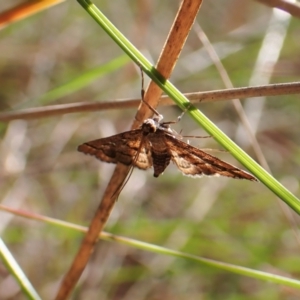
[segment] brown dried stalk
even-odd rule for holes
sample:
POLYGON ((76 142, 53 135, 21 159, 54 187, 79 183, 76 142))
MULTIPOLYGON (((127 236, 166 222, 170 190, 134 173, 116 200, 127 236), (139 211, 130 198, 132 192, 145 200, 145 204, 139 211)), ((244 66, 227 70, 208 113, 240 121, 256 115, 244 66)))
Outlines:
MULTIPOLYGON (((100 234, 110 214, 118 195, 114 193, 124 181, 129 171, 128 167, 118 164, 107 187, 100 204, 91 223, 88 231, 84 238, 78 253, 73 262, 72 266, 65 276, 62 283, 56 298, 58 300, 66 299, 73 289, 82 273, 88 261, 100 234)), ((169 78, 178 58, 187 37, 196 17, 203 0, 183 0, 180 7, 158 62, 157 69, 165 78, 169 78)), ((162 92, 152 81, 145 94, 145 99, 152 107, 156 107, 162 92)), ((144 119, 149 117, 152 113, 146 105, 142 103, 136 115, 132 128, 133 129, 138 127, 144 119)))

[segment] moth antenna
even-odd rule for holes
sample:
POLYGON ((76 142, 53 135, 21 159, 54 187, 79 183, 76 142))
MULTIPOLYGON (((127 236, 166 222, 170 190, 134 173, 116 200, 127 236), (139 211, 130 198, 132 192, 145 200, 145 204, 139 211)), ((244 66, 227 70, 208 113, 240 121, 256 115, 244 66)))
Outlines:
POLYGON ((183 111, 177 118, 177 122, 180 122, 185 113, 188 111, 191 106, 191 103, 188 104, 188 105, 183 111))
POLYGON ((144 85, 144 73, 142 68, 140 65, 141 77, 141 99, 144 104, 146 104, 146 105, 154 114, 158 116, 160 120, 162 119, 162 115, 154 108, 147 102, 145 101, 144 96, 145 92, 144 85))

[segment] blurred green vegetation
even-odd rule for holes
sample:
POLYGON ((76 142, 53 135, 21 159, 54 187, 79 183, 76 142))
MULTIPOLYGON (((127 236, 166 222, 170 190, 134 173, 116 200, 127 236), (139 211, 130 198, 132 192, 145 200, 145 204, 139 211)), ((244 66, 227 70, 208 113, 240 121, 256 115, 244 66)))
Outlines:
MULTIPOLYGON (((162 177, 153 178, 152 173, 135 170, 122 192, 106 227, 106 231, 193 254, 289 277, 299 278, 299 244, 274 195, 260 183, 214 178, 193 179, 182 176, 174 166, 170 166, 162 177)), ((0 194, 2 204, 78 224, 88 225, 100 200, 114 167, 76 152, 77 145, 87 141, 121 132, 130 128, 136 110, 113 111, 69 114, 27 121, 17 120, 1 124, 0 157, 0 194)), ((11 25, 0 31, 0 106, 1 112, 27 107, 41 107, 45 104, 40 101, 48 92, 122 57, 123 53, 75 1, 66 2, 11 25)), ((300 293, 294 289, 228 273, 182 260, 146 252, 115 243, 102 242, 96 249, 73 297, 79 299, 224 299, 234 300, 261 299, 299 299, 300 293)), ((253 1, 204 1, 197 19, 221 57, 234 86, 248 86, 272 13, 271 9, 253 1)), ((43 299, 53 298, 59 283, 74 258, 82 238, 81 234, 0 212, 0 225, 2 237, 28 277, 43 299)), ((257 138, 275 177, 294 193, 299 196, 299 96, 267 97, 258 125, 257 138)), ((156 62, 178 8, 179 1, 94 1, 104 14, 152 61, 156 62)), ((52 100, 51 104, 115 100, 123 98, 138 98, 140 94, 140 74, 133 64, 119 59, 120 64, 102 71, 98 79, 80 90, 76 87, 63 97, 52 100)), ((205 91, 224 88, 224 84, 193 30, 192 30, 171 79, 172 83, 183 92, 205 91)), ((271 83, 299 81, 299 21, 292 18, 285 26, 286 35, 280 56, 271 74, 267 67, 261 71, 262 77, 271 75, 271 83)), ((199 106, 217 125, 256 159, 251 145, 244 131, 242 136, 237 133, 241 128, 239 118, 230 101, 199 106)), ((0 264, 0 299, 24 299, 22 294, 4 266, 0 264)), ((176 129, 190 135, 206 135, 186 115, 176 129)), ((176 107, 158 108, 167 121, 175 119, 180 112, 176 107)), ((190 142, 200 148, 220 148, 212 139, 197 139, 190 142)), ((237 165, 228 152, 211 153, 223 159, 237 165)))

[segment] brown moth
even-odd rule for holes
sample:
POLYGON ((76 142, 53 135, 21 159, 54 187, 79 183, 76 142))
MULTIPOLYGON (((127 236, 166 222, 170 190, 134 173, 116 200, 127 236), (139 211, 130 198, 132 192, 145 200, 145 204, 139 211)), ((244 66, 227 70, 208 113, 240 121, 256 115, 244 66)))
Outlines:
MULTIPOLYGON (((91 155, 105 162, 112 163, 119 163, 144 170, 154 167, 154 178, 162 174, 171 161, 176 164, 178 168, 184 175, 191 176, 227 176, 227 177, 257 181, 255 177, 245 171, 242 170, 182 141, 180 135, 175 131, 170 128, 170 124, 177 123, 181 118, 185 112, 180 115, 177 122, 162 122, 163 116, 160 114, 144 100, 144 77, 142 68, 140 66, 141 72, 141 100, 156 115, 152 118, 145 120, 139 129, 132 130, 108 137, 84 143, 78 147, 78 151, 91 155)), ((118 190, 122 189, 126 183, 128 178, 118 190)))
POLYGON ((108 137, 84 143, 78 147, 78 151, 94 156, 102 161, 110 163, 121 163, 128 166, 132 166, 144 170, 154 167, 154 177, 161 175, 169 164, 171 160, 184 175, 195 177, 206 175, 207 176, 223 176, 240 179, 245 179, 253 181, 258 181, 255 177, 250 174, 203 151, 186 143, 179 139, 180 135, 171 129, 169 125, 175 122, 162 122, 162 115, 157 113, 154 118, 145 120, 139 129, 132 130, 108 137))

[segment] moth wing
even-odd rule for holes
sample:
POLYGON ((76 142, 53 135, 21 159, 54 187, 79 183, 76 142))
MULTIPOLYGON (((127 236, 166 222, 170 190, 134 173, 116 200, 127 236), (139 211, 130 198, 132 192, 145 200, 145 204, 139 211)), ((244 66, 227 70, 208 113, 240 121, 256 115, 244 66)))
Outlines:
POLYGON ((86 154, 91 155, 102 161, 110 163, 121 163, 125 165, 133 165, 141 169, 146 169, 151 167, 152 165, 151 155, 147 149, 146 145, 140 148, 140 144, 142 139, 142 133, 141 129, 136 129, 108 137, 90 141, 78 146, 78 151, 86 154), (137 157, 137 153, 140 149, 140 152, 137 157))
POLYGON ((169 146, 172 157, 172 160, 183 174, 189 176, 200 176, 200 177, 204 175, 209 176, 224 176, 233 178, 246 179, 256 181, 256 178, 250 174, 238 168, 215 157, 176 138, 171 135, 166 135, 166 142, 169 146))

